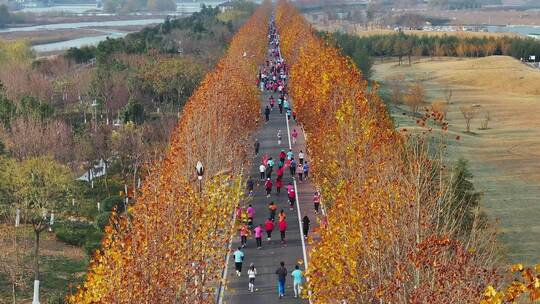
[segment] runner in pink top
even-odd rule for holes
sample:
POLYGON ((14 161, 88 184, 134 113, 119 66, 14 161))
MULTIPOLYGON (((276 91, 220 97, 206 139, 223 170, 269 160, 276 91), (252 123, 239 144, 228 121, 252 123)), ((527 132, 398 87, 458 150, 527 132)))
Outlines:
POLYGON ((291 133, 293 144, 297 144, 296 143, 298 137, 298 133, 295 128, 294 130, 293 128, 292 135, 291 133))
POLYGON ((287 186, 287 193, 289 194, 294 188, 295 187, 291 184, 293 183, 289 183, 287 186))
POLYGON ((250 204, 248 208, 247 209, 247 213, 249 218, 254 218, 255 211, 251 204, 250 204))
POLYGON ((248 216, 248 224, 249 228, 252 228, 253 226, 253 222, 255 211, 251 204, 250 204, 247 209, 246 211, 248 216))
POLYGON ((255 228, 254 231, 255 236, 257 245, 257 249, 261 249, 262 247, 262 241, 263 227, 261 223, 260 225, 255 228))

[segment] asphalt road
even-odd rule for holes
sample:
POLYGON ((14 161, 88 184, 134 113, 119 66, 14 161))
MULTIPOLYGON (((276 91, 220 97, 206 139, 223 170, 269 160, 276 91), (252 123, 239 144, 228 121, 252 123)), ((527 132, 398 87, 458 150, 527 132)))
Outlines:
MULTIPOLYGON (((270 198, 266 197, 264 185, 259 176, 259 166, 265 153, 276 160, 276 168, 281 148, 288 152, 289 146, 289 139, 285 114, 280 114, 277 105, 271 112, 269 122, 263 124, 254 137, 261 143, 259 157, 254 157, 251 172, 252 177, 256 182, 252 199, 246 202, 245 206, 251 203, 255 210, 254 226, 264 223, 269 214, 267 206, 271 200, 278 206, 278 213, 282 208, 286 213, 288 225, 285 245, 280 244, 280 236, 277 224, 272 236, 272 241, 268 242, 264 233, 262 250, 257 249, 253 234, 249 237, 247 246, 243 249, 245 256, 241 277, 236 276, 234 268, 234 260, 231 253, 228 263, 228 270, 226 288, 223 303, 232 304, 240 304, 255 303, 259 304, 274 303, 307 303, 309 301, 293 297, 292 278, 290 274, 301 260, 301 269, 304 270, 306 263, 304 257, 301 233, 297 209, 289 210, 286 189, 286 185, 293 181, 288 169, 284 172, 283 182, 284 188, 279 196, 275 193, 275 186, 270 198), (281 261, 285 262, 288 273, 284 298, 278 298, 276 269, 281 261), (248 284, 247 269, 252 262, 255 266, 258 274, 255 281, 255 291, 252 293, 248 291, 248 284), (277 136, 278 130, 282 131, 283 139, 281 145, 278 145, 277 136)), ((302 218, 307 213, 312 223, 310 230, 317 224, 312 208, 313 187, 309 182, 305 182, 296 184, 302 218)), ((299 150, 305 151, 303 133, 291 117, 290 123, 290 133, 295 128, 300 134, 298 142, 292 145, 296 160, 299 150)), ((261 110, 265 107, 271 94, 265 91, 261 99, 261 110)), ((240 243, 240 238, 238 233, 233 237, 232 251, 236 250, 240 243)), ((305 155, 306 161, 309 161, 309 155, 305 155)), ((275 184, 275 170, 272 176, 275 184)), ((277 93, 273 96, 277 101, 277 93)), ((261 114, 261 121, 265 120, 261 114)))

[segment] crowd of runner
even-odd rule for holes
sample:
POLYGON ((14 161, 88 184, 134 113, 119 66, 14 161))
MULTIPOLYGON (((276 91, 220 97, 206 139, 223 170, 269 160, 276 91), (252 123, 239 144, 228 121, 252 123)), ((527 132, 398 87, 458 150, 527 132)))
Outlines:
MULTIPOLYGON (((280 153, 275 158, 266 154, 261 155, 261 143, 255 138, 254 147, 255 158, 261 160, 259 168, 259 180, 250 176, 247 182, 247 192, 249 196, 253 196, 255 185, 260 183, 264 186, 266 197, 269 201, 267 206, 268 210, 268 215, 263 223, 254 224, 255 210, 251 204, 244 208, 239 205, 236 209, 236 218, 239 224, 240 245, 233 255, 237 276, 242 276, 242 266, 245 255, 243 250, 248 244, 248 239, 254 235, 257 250, 263 248, 263 235, 266 234, 267 244, 272 244, 272 232, 277 229, 280 233, 280 244, 286 248, 287 217, 285 209, 280 209, 272 197, 279 199, 285 191, 290 212, 295 209, 297 195, 293 180, 301 183, 309 178, 310 167, 302 150, 296 155, 291 149, 281 149, 280 153), (289 182, 284 186, 284 175, 290 175, 289 182)), ((272 18, 268 38, 269 48, 266 62, 260 67, 257 80, 257 86, 261 91, 270 93, 268 104, 264 106, 263 113, 266 122, 270 122, 270 113, 275 110, 276 102, 280 115, 286 115, 288 120, 293 119, 297 125, 296 114, 289 101, 287 83, 288 75, 288 66, 281 55, 279 35, 272 18)), ((299 265, 294 265, 294 269, 290 274, 293 279, 293 285, 294 297, 300 297, 304 274, 299 265)), ((278 295, 281 299, 285 294, 285 283, 288 272, 283 261, 275 272, 277 278, 278 295)), ((254 263, 250 263, 247 273, 248 281, 248 291, 255 292, 255 280, 257 273, 254 263)), ((310 220, 307 215, 302 218, 302 226, 303 236, 307 239, 310 227, 310 220)), ((313 195, 313 204, 315 213, 319 213, 320 195, 318 191, 313 195)), ((292 145, 296 145, 299 134, 294 127, 290 135, 292 145)), ((280 128, 277 133, 277 143, 281 148, 283 137, 283 133, 280 128)))

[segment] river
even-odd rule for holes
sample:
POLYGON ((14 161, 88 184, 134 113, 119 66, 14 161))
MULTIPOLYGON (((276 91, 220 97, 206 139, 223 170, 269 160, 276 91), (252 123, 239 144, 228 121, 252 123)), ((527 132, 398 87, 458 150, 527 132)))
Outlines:
MULTIPOLYGON (((62 5, 47 7, 26 7, 19 11, 23 12, 36 13, 41 14, 39 13, 61 12, 72 13, 84 15, 93 15, 98 14, 115 15, 108 13, 104 13, 102 8, 98 8, 95 4, 79 4, 73 5, 65 4, 67 5, 62 5)), ((217 0, 212 1, 201 1, 181 2, 177 2, 177 7, 176 12, 166 12, 172 14, 178 13, 183 14, 191 14, 200 11, 201 4, 210 5, 214 7, 225 1, 225 0, 217 0)), ((137 13, 132 13, 135 15, 137 13)))
POLYGON ((97 27, 117 27, 121 26, 144 25, 148 25, 153 24, 160 23, 164 21, 164 19, 137 19, 133 20, 122 20, 110 21, 88 22, 65 23, 55 24, 50 24, 33 26, 23 27, 14 27, 0 30, 0 33, 15 32, 28 32, 44 30, 49 30, 72 29, 90 27, 94 28, 97 27))
POLYGON ((87 45, 94 45, 108 38, 119 38, 123 37, 129 33, 111 32, 104 35, 85 37, 74 39, 53 43, 42 44, 33 46, 32 48, 35 52, 40 53, 44 53, 58 51, 66 50, 72 47, 79 47, 87 45))
MULTIPOLYGON (((0 30, 0 33, 23 32, 44 31, 42 30, 52 31, 66 29, 86 28, 115 27, 141 25, 143 26, 161 23, 165 20, 158 18, 152 18, 152 13, 132 13, 133 16, 148 16, 148 19, 121 20, 97 22, 81 22, 52 24, 32 26, 7 28, 0 30)), ((86 45, 95 45, 108 38, 115 38, 124 37, 128 32, 109 30, 105 30, 103 35, 92 36, 84 37, 58 42, 35 45, 31 48, 38 53, 42 53, 66 50, 72 47, 80 47, 86 45)), ((92 4, 85 4, 81 5, 65 5, 49 7, 26 7, 21 11, 35 13, 63 12, 75 14, 80 16, 95 15, 106 15, 111 16, 116 14, 106 13, 92 4)), ((169 15, 184 16, 200 11, 202 4, 215 7, 225 0, 212 1, 177 2, 177 8, 175 12, 168 12, 169 15)))

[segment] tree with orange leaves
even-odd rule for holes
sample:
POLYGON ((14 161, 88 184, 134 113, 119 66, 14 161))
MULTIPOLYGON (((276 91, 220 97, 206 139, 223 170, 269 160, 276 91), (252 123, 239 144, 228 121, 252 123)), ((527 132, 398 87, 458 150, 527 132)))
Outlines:
MULTIPOLYGON (((310 156, 314 181, 321 190, 324 204, 328 211, 325 225, 321 230, 321 238, 310 253, 310 267, 307 271, 308 285, 313 303, 468 303, 480 300, 485 283, 490 282, 497 285, 499 276, 492 266, 497 257, 493 249, 494 237, 476 226, 466 233, 462 233, 459 219, 449 216, 450 196, 443 162, 430 154, 432 144, 425 134, 397 133, 388 115, 384 105, 376 93, 377 87, 370 89, 353 63, 313 34, 310 27, 301 15, 283 0, 276 9, 276 22, 280 32, 282 52, 291 67, 290 82, 292 101, 307 135, 307 148, 310 156)), ((429 121, 440 121, 442 116, 427 111, 417 123, 429 133, 429 121)))
POLYGON ((130 206, 125 215, 112 214, 110 223, 106 228, 101 250, 96 252, 89 267, 87 279, 68 300, 72 303, 212 303, 220 280, 228 238, 233 232, 232 212, 241 200, 243 187, 242 170, 248 163, 247 152, 250 147, 250 134, 258 124, 253 118, 259 111, 259 97, 253 80, 257 72, 257 63, 264 59, 268 20, 270 9, 269 4, 263 4, 246 23, 232 40, 228 52, 220 61, 215 70, 207 75, 186 105, 174 131, 164 161, 143 168, 146 177, 136 203, 130 206), (206 169, 201 189, 196 178, 195 165, 200 160, 206 169))

